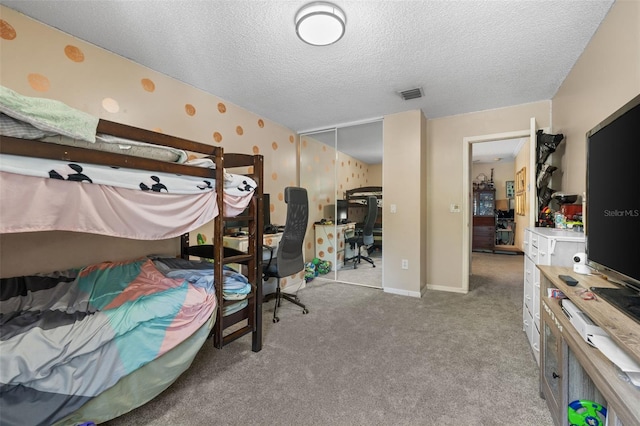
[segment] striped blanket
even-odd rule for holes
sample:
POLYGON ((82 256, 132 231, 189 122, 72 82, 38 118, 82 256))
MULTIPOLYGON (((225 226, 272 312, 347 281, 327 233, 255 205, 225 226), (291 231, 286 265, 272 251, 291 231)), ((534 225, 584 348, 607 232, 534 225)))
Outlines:
POLYGON ((139 259, 125 262, 108 262, 54 274, 2 279, 0 287, 0 425, 51 424, 73 412, 130 373, 159 357, 192 335, 209 319, 217 304, 214 292, 211 263, 190 269, 179 277, 168 277, 168 271, 175 270, 175 266, 166 266, 161 260, 139 259))

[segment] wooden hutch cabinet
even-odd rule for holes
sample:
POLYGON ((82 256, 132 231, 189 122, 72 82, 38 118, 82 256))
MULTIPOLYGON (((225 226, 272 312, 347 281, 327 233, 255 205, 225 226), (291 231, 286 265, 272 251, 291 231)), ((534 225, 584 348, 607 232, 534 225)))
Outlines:
POLYGON ((494 250, 495 238, 495 189, 479 189, 473 191, 473 231, 472 250, 494 250))

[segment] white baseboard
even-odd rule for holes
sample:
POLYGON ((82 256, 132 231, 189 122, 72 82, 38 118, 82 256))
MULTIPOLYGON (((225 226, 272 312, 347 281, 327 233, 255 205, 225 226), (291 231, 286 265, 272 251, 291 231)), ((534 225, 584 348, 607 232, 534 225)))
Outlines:
POLYGON ((411 291, 386 287, 383 288, 384 292, 394 294, 405 296, 420 298, 421 296, 420 292, 411 291))
POLYGON ((426 288, 429 290, 433 290, 450 292, 463 294, 467 294, 468 292, 463 290, 462 288, 454 288, 446 286, 436 285, 430 285, 428 284, 426 288))

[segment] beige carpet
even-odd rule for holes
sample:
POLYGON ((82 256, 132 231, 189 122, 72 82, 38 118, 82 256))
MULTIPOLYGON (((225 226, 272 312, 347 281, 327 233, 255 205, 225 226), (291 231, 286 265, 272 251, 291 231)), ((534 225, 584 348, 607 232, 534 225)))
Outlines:
POLYGON ((190 369, 169 389, 153 401, 109 423, 113 425, 452 425, 553 425, 549 413, 538 393, 538 370, 522 328, 522 256, 473 253, 471 292, 466 295, 430 291, 421 299, 392 295, 366 287, 314 280, 298 294, 311 311, 303 316, 299 308, 285 301, 279 311, 280 323, 268 322, 273 303, 265 304, 264 349, 258 353, 251 352, 250 337, 245 337, 217 351, 208 343, 200 352, 190 369))
POLYGON ((375 250, 369 253, 369 257, 374 261, 374 266, 363 260, 359 263, 358 263, 356 268, 353 267, 353 261, 348 262, 344 267, 336 271, 336 280, 342 282, 360 284, 378 288, 382 288, 382 277, 383 273, 382 254, 381 250, 375 250))

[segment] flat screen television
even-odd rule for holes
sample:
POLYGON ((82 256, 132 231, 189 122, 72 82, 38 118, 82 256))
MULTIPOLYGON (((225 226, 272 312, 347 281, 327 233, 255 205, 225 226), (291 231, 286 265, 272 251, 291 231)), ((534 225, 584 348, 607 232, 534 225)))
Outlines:
MULTIPOLYGON (((587 133, 587 167, 585 233, 587 242, 586 249, 588 265, 624 286, 623 290, 630 296, 640 296, 640 227, 640 182, 638 165, 640 160, 640 95, 638 95, 587 133)), ((623 303, 628 304, 640 314, 640 297, 635 300, 626 299, 623 303)))

